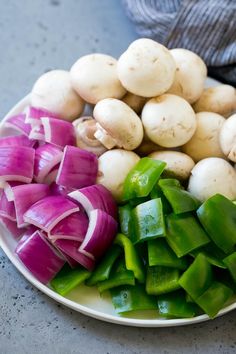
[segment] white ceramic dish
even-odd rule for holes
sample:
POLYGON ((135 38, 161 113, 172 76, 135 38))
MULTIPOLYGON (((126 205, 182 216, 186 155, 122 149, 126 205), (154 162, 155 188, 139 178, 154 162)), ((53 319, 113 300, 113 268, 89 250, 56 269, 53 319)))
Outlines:
MULTIPOLYGON (((145 327, 163 327, 178 326, 192 324, 209 320, 208 315, 203 315, 189 319, 172 319, 170 320, 158 318, 155 311, 143 311, 143 313, 136 313, 129 316, 131 317, 122 317, 116 314, 109 298, 107 297, 101 297, 96 289, 84 286, 80 286, 71 292, 68 297, 63 297, 59 295, 47 286, 44 285, 35 278, 24 266, 19 260, 14 251, 16 243, 12 236, 2 229, 0 231, 0 246, 10 260, 18 270, 27 280, 44 293, 55 300, 76 311, 94 318, 108 322, 130 326, 145 327)), ((16 104, 3 120, 1 124, 3 124, 7 117, 22 112, 29 102, 29 96, 27 96, 16 104)), ((235 309, 236 309, 236 301, 219 312, 218 317, 235 309)), ((211 86, 215 84, 215 80, 209 80, 208 82, 211 86)), ((4 130, 1 128, 0 136, 4 136, 4 130)))

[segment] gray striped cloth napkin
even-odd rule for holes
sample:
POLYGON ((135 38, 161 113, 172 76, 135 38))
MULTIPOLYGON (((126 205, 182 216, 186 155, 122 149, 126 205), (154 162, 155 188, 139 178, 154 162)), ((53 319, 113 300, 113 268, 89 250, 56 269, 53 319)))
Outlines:
POLYGON ((173 48, 182 47, 191 50, 201 56, 208 66, 209 74, 218 79, 229 84, 236 85, 236 0, 122 0, 129 18, 134 22, 137 32, 143 37, 148 37, 156 40, 169 48, 173 48))

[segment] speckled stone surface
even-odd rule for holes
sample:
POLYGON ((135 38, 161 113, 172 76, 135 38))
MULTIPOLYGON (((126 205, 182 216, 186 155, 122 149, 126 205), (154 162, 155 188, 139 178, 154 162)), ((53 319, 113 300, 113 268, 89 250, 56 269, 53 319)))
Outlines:
MULTIPOLYGON (((213 321, 188 327, 152 329, 130 328, 101 322, 84 316, 60 305, 45 296, 27 282, 12 265, 0 249, 0 354, 78 354, 131 354, 139 353, 146 354, 161 353, 166 354, 227 353, 236 353, 236 321, 235 312, 213 321)), ((1 117, 21 98, 30 91, 32 84, 38 76, 49 69, 58 68, 68 69, 79 56, 93 51, 102 52, 118 56, 136 36, 132 26, 126 18, 119 0, 0 0, 0 111, 1 117)))

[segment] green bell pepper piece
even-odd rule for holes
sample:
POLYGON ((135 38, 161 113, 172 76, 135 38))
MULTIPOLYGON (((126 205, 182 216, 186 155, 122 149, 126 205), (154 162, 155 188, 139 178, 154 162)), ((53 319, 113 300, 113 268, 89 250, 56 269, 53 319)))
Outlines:
POLYGON ((64 296, 72 290, 78 285, 80 284, 90 277, 91 273, 87 270, 83 268, 82 267, 73 269, 67 264, 65 264, 65 265, 50 283, 53 289, 58 293, 63 296, 64 296))
POLYGON ((138 284, 134 286, 124 286, 116 288, 110 290, 111 293, 113 306, 114 306, 117 313, 122 313, 139 310, 157 310, 157 306, 156 297, 148 295, 145 291, 144 287, 138 284))
POLYGON ((200 296, 208 289, 212 282, 213 276, 212 267, 203 254, 199 254, 188 268, 182 275, 179 280, 179 283, 184 290, 190 295, 193 300, 196 300, 200 296))
POLYGON ((175 214, 178 214, 193 211, 197 209, 200 205, 200 202, 193 196, 188 192, 184 190, 177 186, 170 186, 167 185, 163 186, 162 184, 161 188, 166 198, 172 207, 173 210, 175 214))
POLYGON ((200 296, 196 299, 195 300, 198 305, 207 313, 210 318, 214 318, 217 314, 223 307, 227 301, 233 295, 233 291, 228 287, 221 283, 216 281, 214 281, 206 291, 200 296))
POLYGON ((183 189, 182 185, 181 184, 177 179, 169 178, 163 178, 158 181, 158 184, 161 189, 161 190, 165 187, 176 187, 182 189, 183 189))
POLYGON ((153 188, 150 194, 150 198, 152 199, 161 198, 163 209, 163 213, 166 214, 171 213, 172 211, 172 209, 168 201, 164 195, 159 185, 157 183, 153 188))
POLYGON ((126 204, 122 206, 121 206, 118 208, 119 222, 121 233, 125 235, 130 238, 131 230, 131 213, 133 208, 132 207, 130 204, 126 204))
POLYGON ((175 214, 171 214, 166 217, 167 229, 166 238, 169 245, 179 258, 202 246, 210 242, 210 240, 204 230, 198 222, 195 217, 190 214, 181 214, 177 215, 175 214))
POLYGON ((145 275, 142 262, 134 246, 130 240, 129 238, 122 234, 118 234, 115 239, 114 243, 120 246, 124 249, 125 259, 126 268, 129 270, 133 271, 135 277, 140 283, 144 283, 145 281, 145 275))
POLYGON ((178 283, 180 276, 180 271, 177 269, 166 267, 158 266, 154 266, 152 267, 148 267, 147 271, 146 284, 146 292, 150 295, 158 295, 167 293, 176 290, 180 288, 179 281, 178 283))
POLYGON ((154 238, 161 237, 165 236, 165 225, 161 199, 157 198, 141 204, 137 206, 137 207, 133 209, 132 214, 133 219, 132 221, 134 229, 132 236, 132 241, 134 244, 146 241, 154 238))
POLYGON ((192 251, 190 255, 191 255, 195 258, 199 253, 201 253, 205 256, 209 263, 216 267, 223 268, 221 269, 225 269, 227 268, 223 261, 223 259, 226 255, 212 242, 210 242, 210 243, 203 247, 199 249, 192 251))
POLYGON ((158 307, 158 311, 160 316, 170 318, 191 318, 195 316, 197 312, 197 306, 193 303, 187 302, 185 297, 185 293, 181 291, 178 291, 174 292, 158 296, 158 302, 157 300, 158 307))
POLYGON ((214 243, 227 254, 234 252, 234 246, 236 243, 236 205, 231 201, 222 195, 216 194, 203 203, 201 207, 197 210, 197 214, 200 221, 203 226, 211 238, 214 243))
POLYGON ((133 272, 128 270, 123 270, 125 271, 117 272, 110 277, 110 278, 102 282, 98 283, 98 285, 97 286, 100 293, 106 290, 123 285, 135 285, 135 280, 133 272))
POLYGON ((126 178, 124 182, 123 189, 123 201, 128 200, 139 197, 144 197, 148 196, 154 186, 162 173, 166 165, 166 163, 162 161, 155 160, 147 157, 144 157, 139 161, 129 173, 126 178))
POLYGON ((170 248, 165 239, 161 238, 157 239, 156 239, 148 241, 148 258, 149 266, 163 266, 175 268, 182 270, 185 270, 188 266, 188 262, 186 258, 182 257, 183 258, 178 258, 171 248, 170 248))
POLYGON ((150 199, 148 195, 147 197, 134 198, 134 199, 129 200, 129 205, 134 208, 135 207, 138 205, 147 201, 150 199))
POLYGON ((114 263, 121 253, 121 250, 119 246, 115 245, 113 245, 106 253, 102 260, 100 262, 92 273, 90 277, 86 282, 86 285, 91 286, 93 286, 100 282, 107 280, 109 277, 114 263))
POLYGON ((226 266, 228 269, 231 275, 235 282, 236 282, 236 252, 233 253, 225 258, 224 259, 223 261, 226 266))

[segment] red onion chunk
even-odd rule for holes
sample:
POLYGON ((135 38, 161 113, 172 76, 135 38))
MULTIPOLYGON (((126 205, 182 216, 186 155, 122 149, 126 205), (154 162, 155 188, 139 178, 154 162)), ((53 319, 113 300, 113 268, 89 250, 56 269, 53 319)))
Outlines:
POLYGON ((58 239, 76 240, 77 241, 82 242, 86 234, 88 226, 88 218, 84 212, 85 211, 81 211, 74 213, 65 218, 61 221, 51 230, 49 235, 48 236, 50 240, 54 241, 58 239))
POLYGON ((84 267, 89 270, 93 269, 95 265, 95 261, 92 259, 81 253, 78 249, 79 248, 81 243, 77 241, 71 240, 69 240, 59 239, 55 241, 55 246, 66 256, 68 256, 78 263, 84 267))
POLYGON ((66 146, 63 153, 62 161, 61 161, 56 182, 57 184, 73 188, 80 188, 85 187, 91 185, 95 183, 97 177, 98 167, 98 163, 97 156, 94 154, 85 150, 80 149, 76 147, 70 146, 66 146))
POLYGON ((33 127, 32 128, 29 134, 29 138, 32 139, 45 141, 45 137, 44 130, 43 126, 41 124, 40 122, 40 124, 33 127))
POLYGON ((75 200, 81 204, 87 213, 89 215, 92 210, 97 209, 104 211, 111 216, 116 219, 117 217, 117 206, 115 201, 110 191, 106 189, 103 185, 96 184, 71 192, 68 196, 74 200, 75 200))
POLYGON ((44 183, 45 183, 49 185, 53 183, 54 182, 55 182, 58 172, 59 166, 59 164, 57 164, 57 165, 52 168, 52 169, 47 175, 44 179, 44 183))
POLYGON ((0 147, 15 146, 20 146, 33 147, 35 144, 35 140, 32 140, 27 137, 28 136, 22 135, 18 135, 14 136, 9 136, 1 138, 0 139, 0 147))
POLYGON ((0 216, 0 223, 5 230, 13 236, 16 240, 20 238, 25 231, 25 229, 19 229, 17 226, 16 222, 0 216))
POLYGON ((26 135, 28 136, 31 130, 31 125, 26 123, 25 122, 26 114, 22 113, 20 113, 20 114, 9 117, 5 123, 4 124, 5 127, 11 128, 16 131, 22 133, 20 134, 26 135))
POLYGON ((32 181, 33 175, 34 161, 35 151, 33 148, 22 146, 10 146, 6 147, 0 147, 0 181, 18 181, 26 183, 30 183, 32 181))
MULTIPOLYGON (((35 226, 31 225, 28 226, 28 227, 24 229, 25 230, 20 239, 17 245, 17 247, 20 247, 27 239, 31 237, 32 234, 36 231, 37 231, 37 228, 35 226)), ((22 232, 22 229, 20 229, 21 230, 22 232)))
MULTIPOLYGON (((27 184, 23 185, 12 187, 12 191, 14 196, 14 201, 16 213, 16 216, 17 224, 19 228, 23 227, 27 225, 28 224, 24 222, 24 217, 23 217, 26 211, 34 204, 41 199, 49 195, 50 190, 48 185, 44 184, 27 184)), ((47 212, 47 210, 44 211, 47 212)))
POLYGON ((76 145, 76 141, 75 130, 73 124, 70 122, 54 118, 50 118, 43 117, 45 118, 41 118, 41 121, 44 129, 45 135, 45 141, 52 144, 62 147, 66 146, 67 145, 76 145))
POLYGON ((41 124, 41 122, 40 118, 43 117, 53 117, 57 118, 55 114, 45 109, 31 106, 30 107, 29 105, 27 115, 26 113, 25 123, 29 123, 33 127, 41 124))
POLYGON ((71 214, 75 212, 79 211, 79 207, 67 198, 63 196, 49 196, 40 200, 34 204, 28 209, 24 215, 24 221, 33 225, 47 232, 49 232, 62 220, 71 214))
POLYGON ((48 143, 39 147, 35 150, 34 174, 34 178, 36 182, 40 183, 44 182, 45 178, 54 167, 59 164, 62 158, 63 154, 61 150, 57 147, 48 143))
POLYGON ((112 243, 116 235, 117 231, 117 222, 108 214, 101 210, 92 210, 90 213, 88 230, 82 243, 79 248, 79 251, 84 254, 93 259, 99 259, 105 253, 112 243))
POLYGON ((46 285, 60 270, 66 261, 61 257, 57 251, 46 239, 41 232, 37 231, 27 238, 25 242, 20 244, 16 249, 16 253, 22 262, 29 271, 40 281, 46 285))
POLYGON ((12 201, 14 200, 14 196, 12 188, 16 186, 22 185, 22 183, 21 182, 7 181, 9 182, 4 182, 4 191, 6 195, 8 201, 12 201))
POLYGON ((5 190, 1 190, 0 197, 0 216, 7 218, 12 221, 16 221, 16 213, 15 206, 13 201, 8 201, 8 200, 4 191, 5 190))

